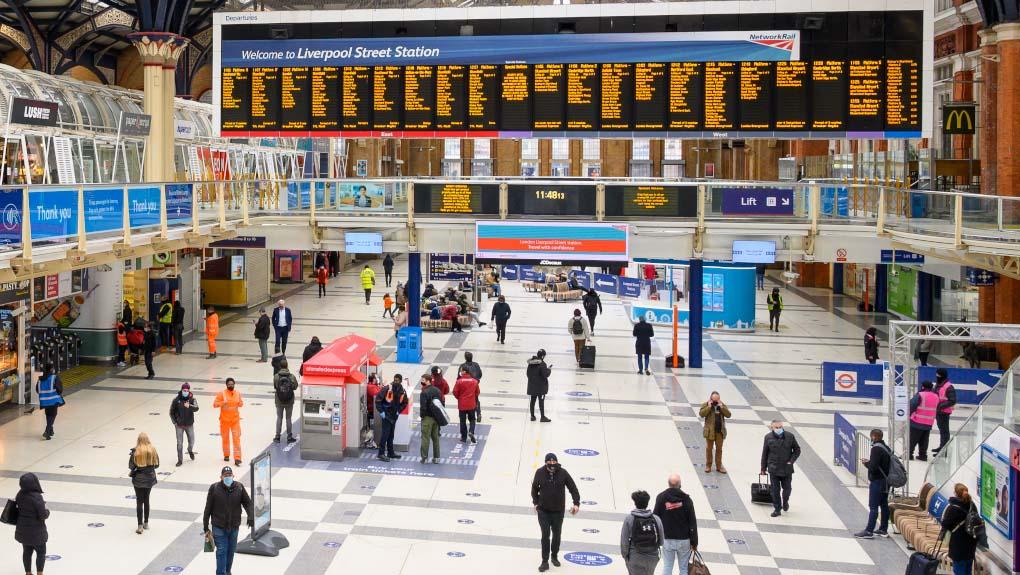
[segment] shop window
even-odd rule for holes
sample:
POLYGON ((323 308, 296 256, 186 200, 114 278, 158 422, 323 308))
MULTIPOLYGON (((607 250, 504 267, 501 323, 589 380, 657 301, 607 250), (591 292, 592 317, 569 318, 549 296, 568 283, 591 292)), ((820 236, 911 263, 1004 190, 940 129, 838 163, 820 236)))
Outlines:
POLYGON ((569 161, 553 161, 551 164, 551 175, 555 177, 566 177, 570 175, 570 165, 569 161))
POLYGON ((521 177, 538 177, 538 160, 522 160, 521 165, 521 177))
POLYGON ((521 156, 522 160, 538 160, 539 156, 539 140, 534 138, 521 139, 521 156))
POLYGON ((599 160, 601 157, 601 141, 597 139, 584 139, 582 142, 582 159, 587 160, 599 160))
POLYGON ((455 159, 459 161, 462 157, 461 152, 461 143, 460 139, 454 138, 444 139, 444 159, 449 160, 455 159))
POLYGON ((632 145, 632 160, 639 161, 646 161, 650 160, 650 140, 645 138, 640 138, 638 139, 634 139, 632 145))
POLYGON ((552 139, 552 160, 569 160, 569 139, 561 138, 552 139))
POLYGON ((474 159, 491 159, 491 139, 474 139, 474 159))

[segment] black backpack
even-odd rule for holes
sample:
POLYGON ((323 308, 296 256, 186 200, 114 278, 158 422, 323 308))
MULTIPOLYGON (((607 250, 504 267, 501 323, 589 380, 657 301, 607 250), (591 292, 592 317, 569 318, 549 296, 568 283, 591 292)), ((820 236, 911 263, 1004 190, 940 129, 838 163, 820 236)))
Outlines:
POLYGON ((276 397, 282 403, 289 403, 293 401, 295 396, 294 390, 295 388, 295 383, 293 375, 288 374, 288 375, 281 377, 278 386, 277 384, 276 397))
POLYGON ((639 550, 648 550, 657 549, 658 545, 658 539, 657 526, 654 515, 643 517, 635 516, 632 525, 631 544, 639 550))
MULTIPOLYGON (((954 532, 962 527, 967 535, 976 540, 981 546, 987 546, 987 542, 986 525, 975 504, 972 502, 967 512, 965 519, 952 530, 954 532)), ((960 508, 958 505, 953 506, 960 508)))
POLYGON ((573 320, 572 329, 572 333, 576 335, 584 334, 583 324, 581 318, 575 317, 573 320))

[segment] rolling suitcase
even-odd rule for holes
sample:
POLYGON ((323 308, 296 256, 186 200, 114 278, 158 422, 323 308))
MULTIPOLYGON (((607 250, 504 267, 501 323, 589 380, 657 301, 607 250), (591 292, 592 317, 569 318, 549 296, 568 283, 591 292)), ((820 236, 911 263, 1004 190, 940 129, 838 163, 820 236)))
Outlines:
POLYGON ((596 348, 592 345, 585 345, 582 349, 581 354, 581 358, 579 362, 579 367, 584 368, 589 368, 593 369, 594 367, 596 355, 596 348))
POLYGON ((942 546, 944 531, 939 533, 939 540, 934 549, 932 554, 916 551, 910 555, 906 569, 905 575, 936 575, 940 564, 938 557, 942 546))
POLYGON ((768 480, 768 475, 759 475, 759 481, 751 484, 751 501, 755 503, 772 505, 771 486, 769 482, 762 483, 760 478, 764 477, 768 480))

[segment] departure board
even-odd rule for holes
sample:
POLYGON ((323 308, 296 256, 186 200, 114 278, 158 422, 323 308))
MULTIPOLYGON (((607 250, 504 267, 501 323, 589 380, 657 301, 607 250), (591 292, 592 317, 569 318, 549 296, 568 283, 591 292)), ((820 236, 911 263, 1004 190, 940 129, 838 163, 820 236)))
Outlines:
POLYGON ((498 129, 497 116, 497 107, 500 95, 499 88, 499 71, 497 65, 481 64, 468 66, 468 94, 467 98, 468 118, 468 129, 486 131, 498 129))
POLYGON ((898 59, 886 61, 886 124, 888 129, 896 129, 919 130, 921 122, 920 89, 920 65, 918 61, 910 59, 898 59))
POLYGON ((736 129, 737 103, 739 83, 738 68, 738 62, 710 62, 705 64, 704 97, 704 130, 727 130, 736 129))
POLYGON ((249 115, 251 99, 251 68, 229 68, 223 70, 221 74, 221 102, 220 106, 221 128, 225 130, 250 130, 249 115))
POLYGON ((311 106, 310 95, 310 76, 308 67, 300 68, 285 68, 281 69, 281 97, 280 130, 309 130, 309 110, 311 106))
POLYGON ((848 71, 848 129, 855 131, 876 131, 884 129, 883 66, 883 61, 875 59, 853 60, 849 62, 848 71))
POLYGON ((821 60, 811 62, 811 72, 812 130, 844 130, 846 126, 846 62, 833 60, 821 60))
POLYGON ((340 99, 340 67, 311 67, 310 72, 310 91, 309 98, 311 102, 310 119, 311 130, 315 131, 324 130, 337 130, 340 125, 341 104, 340 99))
POLYGON ((739 124, 741 130, 769 130, 772 122, 772 114, 774 71, 773 62, 741 62, 739 74, 739 124))
POLYGON ((407 66, 404 71, 404 129, 411 130, 431 130, 434 126, 434 119, 436 100, 435 91, 435 68, 431 66, 407 66))
POLYGON ((396 130, 401 128, 401 112, 403 105, 403 89, 404 89, 402 68, 397 66, 375 66, 373 72, 373 97, 372 104, 373 116, 372 126, 378 130, 396 130))
POLYGON ((670 130, 700 130, 702 126, 702 103, 704 96, 704 67, 702 63, 692 62, 670 63, 668 118, 668 126, 670 130))
POLYGON ((438 65, 436 69, 436 96, 435 119, 436 129, 443 130, 462 131, 467 127, 468 99, 466 94, 467 80, 467 67, 460 65, 438 65))
POLYGON ((567 64, 566 121, 568 130, 589 131, 596 130, 598 126, 599 81, 598 64, 577 63, 567 64))
POLYGON ((414 210, 416 214, 499 214, 499 184, 480 184, 451 182, 449 183, 418 184, 414 185, 414 210))
POLYGON ((531 92, 531 66, 524 64, 507 64, 502 67, 502 74, 499 105, 500 113, 499 129, 506 131, 530 131, 532 127, 531 92))
POLYGON ((633 79, 633 65, 628 63, 601 64, 601 83, 600 124, 602 130, 630 130, 632 126, 632 113, 634 88, 633 79))
POLYGON ((539 64, 534 66, 533 75, 533 99, 534 113, 533 130, 561 130, 565 128, 564 112, 565 98, 565 66, 561 64, 539 64))
POLYGON ((251 75, 251 90, 250 125, 252 130, 280 130, 279 119, 281 111, 280 92, 281 69, 275 68, 253 68, 251 75))
POLYGON ((643 186, 606 184, 605 189, 605 215, 612 217, 652 216, 663 217, 697 217, 697 186, 643 186))
POLYGON ((665 111, 666 105, 669 95, 667 75, 669 70, 668 63, 651 62, 647 63, 635 63, 634 68, 634 130, 665 130, 667 121, 665 111))
POLYGON ((775 62, 775 114, 774 125, 777 130, 794 130, 799 131, 808 129, 808 95, 806 89, 809 84, 809 76, 808 63, 801 61, 775 62))
POLYGON ((373 84, 372 69, 367 66, 348 66, 343 68, 342 83, 342 124, 344 129, 353 130, 370 130, 373 108, 373 84))

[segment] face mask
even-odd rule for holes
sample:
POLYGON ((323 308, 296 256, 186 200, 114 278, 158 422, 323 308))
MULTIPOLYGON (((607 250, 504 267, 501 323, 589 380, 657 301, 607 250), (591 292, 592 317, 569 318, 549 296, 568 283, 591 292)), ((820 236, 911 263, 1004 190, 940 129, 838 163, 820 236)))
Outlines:
POLYGON ((776 436, 781 437, 783 437, 782 436, 784 432, 783 428, 778 428, 780 429, 774 429, 773 432, 776 436))
POLYGON ((547 464, 546 466, 548 471, 553 472, 555 469, 555 464, 547 464))
POLYGON ((225 486, 229 487, 232 485, 233 481, 233 477, 231 476, 227 476, 222 479, 223 482, 225 486))
POLYGON ((191 394, 190 393, 189 391, 182 391, 181 394, 181 396, 186 398, 187 397, 191 394))
POLYGON ((234 386, 232 385, 228 385, 227 388, 229 391, 233 391, 234 390, 234 386))

